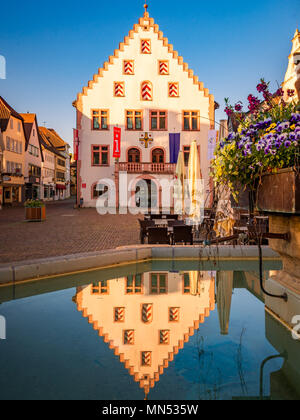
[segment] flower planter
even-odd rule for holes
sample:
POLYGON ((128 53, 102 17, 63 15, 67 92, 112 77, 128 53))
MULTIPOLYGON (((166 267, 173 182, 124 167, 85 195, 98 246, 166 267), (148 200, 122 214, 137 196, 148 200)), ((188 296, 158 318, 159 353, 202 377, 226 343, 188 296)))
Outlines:
POLYGON ((44 221, 46 218, 46 210, 45 206, 41 206, 43 207, 27 207, 25 208, 26 216, 26 220, 28 221, 37 222, 44 221))
POLYGON ((262 182, 257 191, 257 207, 259 211, 271 213, 293 215, 300 215, 300 173, 298 173, 292 168, 279 170, 277 173, 269 174, 265 174, 262 178, 262 182))

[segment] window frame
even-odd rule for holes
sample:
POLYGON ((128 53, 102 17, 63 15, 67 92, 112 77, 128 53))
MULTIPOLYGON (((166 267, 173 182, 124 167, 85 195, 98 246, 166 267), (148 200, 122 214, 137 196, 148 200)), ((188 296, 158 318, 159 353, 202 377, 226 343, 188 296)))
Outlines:
MULTIPOLYGON (((189 152, 188 152, 190 156, 190 151, 191 145, 186 144, 182 146, 183 155, 184 159, 184 164, 186 168, 188 166, 188 162, 186 163, 185 161, 185 157, 186 153, 185 148, 189 148, 189 152)), ((201 163, 201 146, 199 145, 197 145, 197 149, 200 163, 201 163)))
POLYGON ((133 283, 132 287, 128 287, 128 278, 129 276, 126 277, 125 282, 125 295, 142 295, 144 291, 144 284, 143 279, 144 281, 143 274, 135 274, 133 275, 132 276, 133 283), (137 287, 136 286, 136 276, 138 275, 140 276, 141 286, 137 289, 140 289, 140 291, 136 292, 137 287), (128 289, 132 289, 132 291, 128 293, 128 289))
POLYGON ((91 130, 94 131, 110 131, 110 114, 109 109, 91 109, 91 130), (106 112, 107 114, 106 119, 107 117, 107 128, 103 128, 102 121, 102 112, 106 112), (94 113, 97 112, 98 114, 99 124, 99 128, 94 128, 94 120, 95 116, 94 113))
POLYGON ((98 144, 92 144, 91 147, 91 166, 94 167, 109 167, 110 165, 110 145, 104 144, 106 145, 98 144), (102 161, 102 148, 105 147, 107 148, 108 162, 107 164, 103 164, 102 161), (94 161, 94 153, 98 152, 94 150, 95 147, 99 147, 99 160, 99 164, 95 164, 94 161))
POLYGON ((198 132, 201 130, 200 119, 200 110, 183 110, 182 113, 182 131, 189 132, 198 132), (196 113, 197 111, 197 129, 194 129, 192 128, 192 124, 193 118, 196 117, 192 115, 192 113, 196 113), (188 117, 184 115, 186 114, 185 113, 189 113, 189 117, 188 115, 189 121, 189 129, 186 129, 185 126, 185 119, 188 117))
POLYGON ((166 110, 150 110, 149 113, 149 131, 168 131, 168 111, 166 110), (160 120, 162 118, 164 118, 159 114, 164 112, 165 113, 165 117, 164 115, 165 121, 165 128, 160 128, 160 120), (152 118, 158 118, 157 119, 157 125, 159 128, 152 128, 152 118), (155 113, 157 114, 156 117, 153 117, 152 114, 153 114, 155 113))
POLYGON ((109 281, 107 280, 101 280, 101 281, 94 283, 91 286, 91 295, 109 295, 109 281), (106 286, 99 285, 103 282, 106 282, 106 286), (99 286, 95 286, 96 283, 99 286), (106 291, 101 291, 104 290, 106 291))
POLYGON ((126 109, 125 112, 125 130, 128 131, 132 132, 135 131, 143 131, 144 121, 143 122, 144 118, 143 111, 142 109, 126 109), (128 113, 131 112, 133 113, 132 120, 133 118, 133 124, 134 128, 133 129, 129 129, 128 126, 128 113), (136 117, 137 119, 136 113, 139 112, 142 114, 140 115, 141 121, 141 128, 136 129, 136 117))
POLYGON ((170 65, 169 60, 158 60, 158 75, 163 76, 169 76, 170 74, 170 65), (161 63, 167 63, 168 67, 168 73, 161 73, 160 71, 160 67, 161 63))
POLYGON ((123 62, 123 75, 127 76, 131 76, 135 75, 135 60, 129 59, 124 59, 123 62), (133 73, 126 73, 125 70, 125 65, 127 62, 131 62, 133 65, 133 73))
POLYGON ((168 293, 168 274, 166 273, 155 273, 151 272, 150 275, 149 282, 150 280, 149 287, 149 294, 152 295, 167 295, 168 293), (161 276, 165 276, 165 292, 161 292, 160 277, 161 276), (153 293, 152 276, 156 275, 157 285, 157 291, 153 293))
POLYGON ((155 147, 151 149, 151 163, 154 164, 164 164, 166 161, 166 153, 164 149, 164 148, 157 146, 159 147, 155 147), (153 155, 155 151, 156 150, 161 150, 163 153, 163 162, 153 162, 153 155))

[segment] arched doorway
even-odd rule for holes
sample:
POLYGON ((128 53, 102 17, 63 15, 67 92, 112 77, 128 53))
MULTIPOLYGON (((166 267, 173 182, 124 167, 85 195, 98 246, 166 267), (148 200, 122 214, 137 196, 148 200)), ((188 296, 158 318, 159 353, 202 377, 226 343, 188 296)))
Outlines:
POLYGON ((136 207, 147 210, 153 209, 158 207, 159 201, 159 192, 156 184, 153 180, 149 179, 141 179, 136 183, 135 197, 136 207))
POLYGON ((165 159, 165 157, 164 150, 160 148, 156 148, 152 150, 152 163, 164 163, 165 159))
POLYGON ((141 161, 141 154, 139 149, 135 148, 132 148, 128 150, 128 162, 133 163, 140 163, 141 161))

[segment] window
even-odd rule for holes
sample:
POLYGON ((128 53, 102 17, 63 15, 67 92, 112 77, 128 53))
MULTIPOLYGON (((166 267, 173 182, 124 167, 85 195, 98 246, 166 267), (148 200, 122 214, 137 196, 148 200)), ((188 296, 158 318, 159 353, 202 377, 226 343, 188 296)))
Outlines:
POLYGON ((92 199, 96 199, 100 197, 104 194, 108 192, 108 186, 107 186, 103 184, 97 184, 93 186, 92 195, 92 199))
POLYGON ((6 172, 12 174, 16 174, 21 175, 22 173, 22 164, 7 161, 6 164, 6 172))
POLYGON ((142 292, 142 275, 140 274, 136 274, 138 275, 131 275, 127 277, 126 282, 126 294, 141 294, 142 292))
POLYGON ((123 337, 123 341, 124 345, 134 345, 134 341, 135 331, 133 330, 125 330, 124 333, 123 337))
POLYGON ((21 130, 21 124, 22 123, 18 122, 18 132, 22 131, 21 130))
POLYGON ((13 123, 13 119, 11 119, 10 122, 10 128, 13 129, 14 124, 13 123))
POLYGON ((92 148, 92 166, 108 166, 109 164, 109 146, 107 145, 93 145, 92 148))
POLYGON ((33 165, 29 165, 29 176, 36 177, 40 177, 41 175, 41 168, 33 165))
POLYGON ((186 131, 199 131, 200 129, 200 112, 198 111, 183 111, 183 129, 186 131))
POLYGON ((169 75, 169 61, 165 60, 160 60, 159 63, 159 75, 169 75))
MULTIPOLYGON (((183 146, 184 162, 186 167, 187 165, 188 167, 189 162, 190 150, 190 146, 186 145, 188 146, 183 146)), ((200 146, 197 146, 199 157, 200 160, 200 146)))
POLYGON ((59 165, 63 167, 67 166, 66 165, 64 160, 58 159, 57 160, 58 165, 59 165))
POLYGON ((108 280, 102 280, 98 283, 96 283, 92 284, 91 294, 107 294, 109 293, 108 288, 108 280))
POLYGON ((33 137, 35 137, 35 129, 33 129, 33 137))
POLYGON ((93 110, 92 113, 92 129, 95 130, 107 130, 109 129, 108 118, 108 110, 93 110))
POLYGON ((10 137, 7 137, 6 140, 6 147, 9 152, 10 150, 10 143, 11 145, 10 140, 11 140, 10 137))
POLYGON ((153 294, 166 294, 167 292, 167 278, 166 274, 158 274, 154 273, 156 274, 151 274, 151 282, 150 293, 153 294))
POLYGON ((152 151, 152 163, 164 163, 165 159, 164 149, 157 148, 152 151))
POLYGON ((183 277, 183 293, 186 294, 190 294, 190 278, 189 273, 185 273, 183 277))
POLYGON ((142 112, 140 111, 126 111, 126 129, 129 130, 142 130, 142 112))
POLYGON ((128 162, 133 163, 140 163, 141 159, 140 154, 140 150, 136 148, 130 148, 128 152, 128 162))
POLYGON ((30 154, 37 157, 39 156, 39 149, 36 147, 32 145, 29 145, 28 151, 29 153, 30 154))
POLYGON ((167 130, 167 112, 165 111, 150 111, 150 130, 167 130))
POLYGON ((64 182, 65 180, 65 173, 61 172, 56 172, 56 177, 58 181, 60 181, 64 182))

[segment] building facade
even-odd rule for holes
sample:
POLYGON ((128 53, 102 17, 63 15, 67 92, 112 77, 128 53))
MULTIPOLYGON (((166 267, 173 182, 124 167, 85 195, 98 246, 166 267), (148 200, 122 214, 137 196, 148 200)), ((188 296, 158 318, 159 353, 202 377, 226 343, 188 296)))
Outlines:
POLYGON ((44 186, 44 197, 46 194, 47 199, 62 200, 68 198, 67 193, 67 161, 69 158, 68 153, 69 149, 69 145, 61 139, 55 130, 44 127, 38 127, 42 138, 43 146, 45 151, 44 164, 44 184, 46 180, 46 189, 44 186))
POLYGON ((22 203, 24 196, 24 182, 25 160, 25 147, 26 143, 25 139, 24 122, 22 117, 0 96, 0 128, 2 135, 2 142, 3 146, 2 157, 1 197, 2 199, 2 205, 16 205, 22 203))
POLYGON ((282 86, 285 92, 285 100, 289 100, 293 99, 296 100, 300 100, 300 33, 298 29, 297 29, 292 40, 292 47, 291 52, 288 58, 288 66, 282 86), (294 97, 288 97, 288 90, 294 90, 295 92, 294 97))
POLYGON ((25 154, 25 169, 24 173, 25 177, 25 200, 38 199, 43 199, 42 188, 42 167, 43 157, 39 134, 38 130, 38 126, 36 114, 20 114, 24 121, 25 135, 26 139, 25 154))
POLYGON ((173 48, 148 13, 146 8, 144 15, 129 33, 119 47, 83 90, 73 104, 77 111, 77 127, 79 138, 78 175, 78 201, 83 198, 83 206, 94 207, 101 192, 97 184, 106 185, 105 179, 116 182, 116 202, 118 206, 120 173, 126 173, 128 194, 134 194, 146 186, 151 192, 152 206, 162 207, 161 195, 162 191, 162 180, 170 181, 174 179, 177 158, 179 150, 183 150, 186 165, 188 161, 190 146, 193 140, 197 141, 202 174, 208 191, 210 185, 208 153, 208 139, 209 131, 214 129, 215 102, 213 96, 173 48), (113 156, 114 140, 114 127, 121 128, 121 143, 120 158, 116 160, 113 156))
POLYGON ((44 201, 54 201, 55 197, 55 157, 56 153, 54 148, 47 142, 42 133, 40 133, 40 141, 42 148, 43 157, 42 168, 42 197, 44 201))

